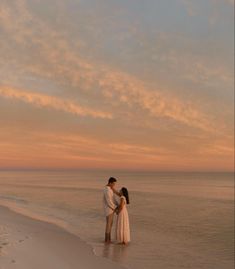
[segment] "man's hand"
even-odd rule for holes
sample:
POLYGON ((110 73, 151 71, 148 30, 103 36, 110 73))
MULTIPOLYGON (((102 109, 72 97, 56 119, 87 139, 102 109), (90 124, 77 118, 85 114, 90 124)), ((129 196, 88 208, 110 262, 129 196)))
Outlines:
POLYGON ((118 216, 119 211, 119 207, 116 207, 114 211, 118 216))

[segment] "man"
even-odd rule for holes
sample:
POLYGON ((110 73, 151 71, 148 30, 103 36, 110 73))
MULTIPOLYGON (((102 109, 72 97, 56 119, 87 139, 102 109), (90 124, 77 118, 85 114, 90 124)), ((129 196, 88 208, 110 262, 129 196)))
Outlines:
POLYGON ((110 177, 108 181, 108 183, 105 187, 104 191, 103 200, 104 210, 106 218, 105 240, 106 243, 110 243, 111 241, 111 233, 114 215, 115 212, 117 207, 117 202, 115 201, 114 192, 113 190, 115 185, 117 181, 115 178, 111 177, 110 177))

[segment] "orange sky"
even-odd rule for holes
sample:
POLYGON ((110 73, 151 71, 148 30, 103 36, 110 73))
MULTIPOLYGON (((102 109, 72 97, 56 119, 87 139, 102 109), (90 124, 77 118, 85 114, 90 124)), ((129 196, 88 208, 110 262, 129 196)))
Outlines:
POLYGON ((134 6, 131 0, 123 2, 111 1, 108 4, 97 0, 57 0, 52 7, 47 1, 14 0, 0 2, 0 169, 34 168, 59 169, 113 169, 185 171, 232 171, 234 162, 233 140, 234 120, 233 65, 233 1, 219 1, 207 0, 204 4, 193 1, 172 0, 171 6, 164 1, 149 0, 145 2, 137 1, 134 6))

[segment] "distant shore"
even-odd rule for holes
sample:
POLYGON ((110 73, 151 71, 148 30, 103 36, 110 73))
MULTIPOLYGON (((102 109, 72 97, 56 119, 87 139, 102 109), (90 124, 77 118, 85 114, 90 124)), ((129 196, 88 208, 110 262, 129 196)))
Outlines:
POLYGON ((0 206, 0 269, 33 269, 50 269, 54 268, 59 269, 109 269, 119 269, 124 268, 107 259, 95 256, 92 252, 91 247, 72 234, 55 225, 46 222, 35 220, 12 211, 4 206, 0 206))

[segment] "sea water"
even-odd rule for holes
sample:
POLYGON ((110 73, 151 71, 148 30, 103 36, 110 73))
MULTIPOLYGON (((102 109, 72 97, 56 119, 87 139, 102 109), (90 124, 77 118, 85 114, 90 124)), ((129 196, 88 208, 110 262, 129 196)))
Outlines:
POLYGON ((170 268, 219 269, 232 269, 234 264, 234 190, 233 173, 174 173, 95 171, 0 171, 0 204, 6 205, 17 211, 33 217, 53 222, 74 233, 93 247, 94 254, 111 259, 132 269, 166 269, 170 268), (105 219, 102 206, 102 195, 103 189, 110 175, 118 179, 117 188, 127 187, 130 194, 130 204, 128 208, 131 230, 131 244, 127 246, 112 244, 106 246, 103 242, 104 237, 105 219))

